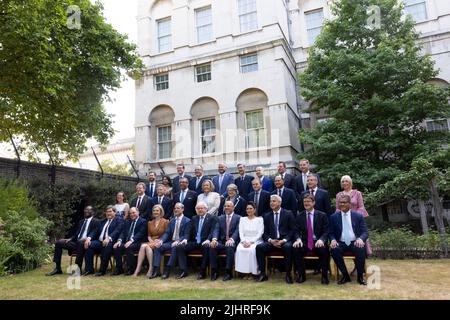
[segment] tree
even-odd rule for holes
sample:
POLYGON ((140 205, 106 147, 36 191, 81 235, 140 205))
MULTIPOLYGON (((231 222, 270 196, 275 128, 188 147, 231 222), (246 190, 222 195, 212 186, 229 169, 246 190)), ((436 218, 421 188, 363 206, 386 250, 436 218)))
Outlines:
POLYGON ((120 34, 107 24, 102 14, 102 6, 100 2, 93 4, 88 0, 1 0, 0 8, 0 141, 6 141, 18 136, 26 153, 46 152, 47 146, 55 160, 61 160, 61 152, 69 159, 74 159, 85 150, 85 143, 88 138, 94 138, 104 145, 113 134, 110 115, 105 112, 103 102, 109 99, 108 92, 117 89, 126 72, 137 77, 143 64, 137 54, 135 45, 129 43, 126 36, 120 34))
POLYGON ((449 132, 427 132, 423 125, 425 118, 450 118, 449 100, 450 92, 448 88, 441 88, 427 83, 438 74, 430 57, 421 53, 421 47, 417 41, 419 36, 414 29, 414 23, 410 17, 402 19, 402 6, 395 0, 337 0, 332 7, 334 19, 326 22, 314 46, 310 49, 307 68, 299 76, 301 95, 313 103, 308 112, 325 111, 330 117, 329 121, 310 130, 301 130, 300 141, 310 147, 301 157, 307 157, 318 166, 318 171, 334 192, 338 189, 340 176, 350 174, 358 188, 366 191, 376 191, 380 185, 409 170, 413 160, 420 155, 433 154, 449 141, 449 132), (375 4, 380 10, 380 26, 370 25, 372 12, 368 9, 375 4))
POLYGON ((130 176, 134 173, 132 168, 127 164, 129 163, 119 164, 114 164, 112 160, 109 159, 105 159, 100 162, 100 164, 105 174, 106 173, 120 175, 126 176, 130 176))

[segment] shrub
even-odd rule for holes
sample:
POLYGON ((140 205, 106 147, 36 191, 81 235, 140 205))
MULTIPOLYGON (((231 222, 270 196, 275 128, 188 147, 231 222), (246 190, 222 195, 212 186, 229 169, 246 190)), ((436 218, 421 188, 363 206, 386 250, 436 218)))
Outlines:
POLYGON ((0 218, 5 218, 6 212, 13 211, 20 212, 20 215, 33 219, 39 216, 36 210, 36 205, 37 203, 29 198, 28 190, 21 184, 16 181, 8 181, 0 179, 0 218))

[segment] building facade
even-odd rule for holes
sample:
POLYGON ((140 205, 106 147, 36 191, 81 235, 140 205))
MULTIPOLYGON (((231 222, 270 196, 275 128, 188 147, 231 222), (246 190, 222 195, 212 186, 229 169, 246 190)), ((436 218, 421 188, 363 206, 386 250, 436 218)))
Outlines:
MULTIPOLYGON (((138 47, 146 68, 143 79, 136 82, 135 161, 141 173, 161 167, 168 173, 175 173, 175 163, 184 162, 190 172, 195 164, 202 164, 207 171, 215 171, 218 162, 225 162, 232 168, 241 162, 252 165, 261 164, 273 170, 279 161, 286 161, 291 168, 295 166, 297 156, 302 150, 298 137, 298 129, 311 127, 319 121, 326 119, 326 115, 304 113, 308 105, 298 94, 297 72, 306 67, 307 51, 321 30, 324 20, 330 17, 330 1, 320 0, 140 0, 138 11, 138 47)), ((447 85, 450 80, 450 2, 445 0, 405 0, 407 12, 416 20, 425 52, 431 54, 440 70, 439 78, 432 80, 438 85, 447 85)), ((424 123, 431 130, 448 130, 449 119, 424 123)))

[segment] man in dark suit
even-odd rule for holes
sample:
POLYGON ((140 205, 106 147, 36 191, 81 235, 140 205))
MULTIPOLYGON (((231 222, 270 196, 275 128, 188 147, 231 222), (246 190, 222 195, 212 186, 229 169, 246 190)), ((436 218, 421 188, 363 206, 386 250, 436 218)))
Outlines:
MULTIPOLYGON (((299 175, 295 177, 296 192, 300 195, 304 192, 308 190, 307 179, 308 175, 311 174, 309 161, 306 159, 301 159, 299 165, 300 173, 299 175)), ((320 178, 318 174, 316 174, 318 181, 318 187, 321 187, 320 178)), ((299 201, 302 201, 301 197, 299 201)))
POLYGON ((234 205, 232 201, 225 201, 224 208, 225 214, 220 216, 219 217, 215 227, 210 245, 210 250, 211 276, 211 280, 214 281, 218 278, 218 255, 221 251, 225 251, 226 255, 226 269, 223 281, 227 281, 232 279, 232 271, 234 263, 236 246, 239 244, 239 223, 241 216, 234 213, 234 205))
POLYGON ((313 196, 309 194, 305 194, 303 200, 305 211, 304 211, 296 217, 295 239, 296 240, 293 245, 293 253, 297 269, 298 277, 296 281, 299 283, 305 282, 306 278, 304 256, 310 252, 312 252, 319 257, 322 273, 321 284, 329 284, 328 274, 329 250, 327 245, 328 237, 328 218, 326 214, 318 210, 313 209, 315 201, 313 196))
POLYGON ((169 197, 165 196, 166 190, 165 186, 161 185, 160 184, 157 188, 157 196, 151 199, 152 207, 152 209, 154 205, 159 204, 163 207, 164 211, 164 218, 168 220, 173 216, 173 202, 169 197))
POLYGON ((226 198, 227 196, 227 186, 234 183, 234 178, 231 174, 226 172, 227 168, 228 167, 224 164, 222 163, 218 165, 218 175, 213 177, 212 181, 214 185, 215 191, 216 192, 220 195, 226 198))
POLYGON ((122 233, 124 221, 122 217, 116 217, 116 210, 114 206, 111 205, 106 208, 106 218, 101 223, 99 230, 99 236, 97 240, 92 240, 85 256, 85 260, 86 270, 85 275, 94 273, 94 254, 101 254, 101 259, 100 270, 96 274, 96 276, 101 276, 105 275, 112 253, 114 244, 122 233))
POLYGON ((217 221, 216 217, 209 214, 207 214, 207 205, 203 202, 199 202, 196 206, 197 213, 191 220, 190 236, 187 243, 178 245, 176 250, 177 258, 181 272, 177 279, 183 278, 188 276, 187 267, 187 254, 195 250, 200 251, 202 256, 201 266, 201 270, 197 278, 199 280, 206 278, 206 270, 209 260, 209 245, 212 239, 215 225, 217 221))
POLYGON ((243 197, 246 201, 249 201, 248 196, 253 190, 252 187, 252 182, 254 178, 255 177, 246 174, 245 169, 245 165, 243 164, 238 164, 237 167, 239 175, 238 176, 234 181, 234 184, 238 187, 239 195, 243 197))
POLYGON ((191 178, 192 177, 186 174, 185 173, 185 165, 183 164, 177 164, 177 171, 178 175, 177 176, 173 178, 173 190, 172 188, 173 194, 180 192, 180 182, 182 178, 186 178, 188 181, 188 185, 191 178))
POLYGON ((271 194, 280 196, 282 199, 282 205, 281 203, 282 208, 291 211, 295 216, 297 213, 298 209, 297 198, 295 192, 291 189, 288 188, 284 186, 284 181, 282 177, 280 176, 276 176, 274 180, 275 182, 276 190, 274 190, 271 194))
POLYGON ((268 177, 264 175, 264 171, 263 167, 259 166, 255 168, 256 177, 260 179, 262 187, 262 189, 271 193, 275 188, 273 181, 268 177))
POLYGON ((261 182, 258 177, 252 180, 252 186, 254 191, 250 193, 248 197, 249 201, 253 201, 256 204, 258 216, 263 217, 264 214, 270 210, 270 193, 262 189, 261 182))
POLYGON ((292 264, 292 241, 294 237, 295 225, 295 218, 291 211, 281 208, 282 200, 278 195, 271 195, 270 202, 271 211, 265 214, 264 219, 264 231, 263 238, 264 242, 256 246, 256 254, 259 268, 261 273, 257 280, 257 281, 261 282, 269 280, 265 271, 266 263, 265 259, 268 252, 281 250, 283 252, 286 272, 285 280, 288 284, 292 284, 293 282, 291 274, 292 264))
MULTIPOLYGON (((159 267, 161 258, 166 250, 171 250, 171 254, 163 275, 161 279, 167 279, 170 275, 171 268, 175 266, 177 259, 177 247, 182 244, 186 245, 189 238, 191 225, 190 223, 190 219, 184 216, 184 205, 180 203, 176 203, 174 209, 174 218, 172 218, 166 231, 159 240, 159 246, 157 250, 154 250, 154 265, 159 267)), ((158 268, 154 268, 154 274, 149 278, 154 278, 160 275, 158 268)))
POLYGON ((339 281, 338 284, 344 284, 351 281, 350 277, 343 258, 344 253, 351 250, 355 256, 355 263, 357 271, 357 282, 362 285, 366 285, 366 281, 364 279, 365 256, 366 252, 365 244, 368 238, 368 231, 363 216, 357 212, 351 211, 350 196, 345 195, 340 198, 339 205, 340 210, 333 214, 330 219, 329 237, 331 241, 330 245, 331 249, 331 254, 336 264, 343 276, 339 281))
POLYGON ((190 182, 189 189, 196 192, 198 195, 202 193, 203 193, 202 186, 203 182, 210 179, 209 178, 209 177, 204 175, 203 167, 201 165, 197 165, 195 168, 195 177, 192 177, 190 182))
POLYGON ((136 258, 133 254, 139 251, 142 242, 146 241, 147 235, 147 221, 143 218, 139 217, 139 212, 136 207, 132 207, 129 212, 130 219, 126 221, 122 231, 122 233, 113 247, 116 265, 116 269, 113 275, 118 275, 123 274, 122 257, 123 253, 126 252, 128 269, 126 275, 131 275, 134 273, 136 266, 136 258))
POLYGON ((84 209, 84 219, 79 222, 76 233, 71 238, 58 240, 55 244, 55 248, 53 261, 55 262, 55 269, 45 275, 52 276, 58 274, 62 274, 61 263, 62 253, 63 249, 68 249, 69 255, 76 251, 77 255, 75 262, 79 268, 79 274, 81 275, 82 266, 84 255, 92 240, 95 240, 98 236, 98 230, 100 223, 100 221, 93 217, 93 210, 92 206, 86 206, 84 209))
POLYGON ((284 186, 292 190, 297 190, 295 178, 293 175, 286 172, 286 163, 282 161, 280 161, 277 168, 278 170, 278 174, 283 178, 284 182, 284 186))
POLYGON ((148 178, 149 182, 145 188, 145 194, 150 198, 152 198, 156 196, 156 192, 158 185, 156 181, 156 173, 152 171, 151 170, 148 174, 148 178))
POLYGON ((189 183, 188 179, 185 177, 180 179, 180 191, 177 193, 175 193, 173 199, 174 203, 181 202, 184 206, 184 215, 190 219, 196 214, 195 205, 196 207, 197 200, 197 196, 198 196, 196 192, 188 189, 189 183))
POLYGON ((148 221, 152 219, 152 209, 153 205, 150 197, 145 194, 145 184, 141 182, 136 185, 136 190, 137 196, 131 200, 130 207, 137 207, 140 214, 140 216, 148 221))
MULTIPOLYGON (((331 207, 331 203, 329 193, 325 190, 318 187, 318 180, 316 174, 310 174, 307 179, 308 190, 304 192, 300 195, 300 199, 304 199, 303 198, 305 194, 310 194, 314 196, 315 200, 315 209, 321 211, 325 213, 329 216, 333 213, 331 207)), ((306 210, 303 206, 303 201, 299 202, 300 211, 306 210)))

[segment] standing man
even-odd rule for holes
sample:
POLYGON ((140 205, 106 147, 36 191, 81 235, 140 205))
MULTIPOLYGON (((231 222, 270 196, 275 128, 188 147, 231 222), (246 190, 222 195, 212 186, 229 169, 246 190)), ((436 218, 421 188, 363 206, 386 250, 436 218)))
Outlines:
POLYGON ((202 193, 203 193, 202 186, 204 181, 209 180, 209 176, 204 176, 204 171, 202 166, 201 165, 197 165, 194 170, 195 176, 196 177, 191 178, 189 189, 196 192, 198 195, 202 193))
POLYGON ((84 255, 92 240, 96 239, 98 235, 98 229, 100 224, 99 220, 93 218, 93 210, 92 206, 86 206, 84 209, 84 219, 79 222, 76 233, 71 238, 58 240, 55 244, 55 248, 53 261, 55 262, 55 269, 45 275, 52 276, 58 274, 62 274, 61 263, 62 253, 63 249, 67 249, 69 253, 76 252, 77 256, 75 262, 78 266, 81 274, 84 255))
POLYGON ((351 205, 350 203, 351 199, 349 195, 344 195, 340 197, 339 205, 340 211, 338 211, 331 216, 330 221, 329 237, 331 241, 330 245, 332 257, 343 276, 338 282, 338 284, 344 284, 351 281, 350 277, 343 258, 343 254, 347 251, 352 251, 355 256, 355 263, 357 271, 357 282, 361 285, 366 285, 366 281, 364 279, 365 256, 366 252, 365 244, 368 238, 368 231, 363 216, 359 213, 350 210, 351 205))
POLYGON ((259 178, 260 182, 261 180, 262 189, 271 193, 275 189, 274 184, 272 180, 264 175, 264 171, 263 167, 259 166, 255 169, 256 176, 259 178))
POLYGON ((252 186, 252 182, 254 178, 255 177, 246 174, 245 169, 245 165, 243 164, 238 164, 237 167, 239 175, 238 176, 234 181, 234 184, 238 187, 239 195, 243 197, 246 201, 249 201, 248 195, 253 191, 252 186))
POLYGON ((295 215, 297 214, 298 207, 296 194, 293 190, 286 187, 285 187, 283 178, 280 175, 275 177, 274 181, 275 181, 276 190, 272 191, 272 195, 277 195, 281 197, 282 199, 282 204, 281 204, 283 208, 290 211, 295 215))
POLYGON ((280 161, 277 168, 278 170, 278 174, 283 178, 285 187, 290 189, 295 190, 297 189, 296 184, 295 178, 293 175, 286 172, 286 163, 282 161, 280 161))
POLYGON ((218 166, 218 172, 219 174, 217 176, 213 177, 213 183, 215 188, 215 192, 220 193, 218 194, 225 198, 227 197, 227 189, 228 185, 234 183, 234 179, 232 175, 226 172, 227 168, 226 164, 220 163, 218 166))
POLYGON ((145 194, 145 189, 146 187, 144 183, 141 182, 136 185, 136 192, 137 196, 131 200, 130 207, 136 207, 140 213, 141 217, 147 220, 147 221, 151 220, 152 216, 152 202, 150 197, 145 194))
MULTIPOLYGON (((303 199, 305 194, 311 194, 315 199, 315 209, 321 211, 325 213, 329 216, 333 213, 331 207, 331 202, 329 194, 327 190, 322 189, 318 187, 318 177, 314 174, 310 174, 307 178, 308 189, 300 195, 300 199, 303 199)), ((303 206, 303 200, 299 203, 300 211, 306 210, 303 206)))
MULTIPOLYGON (((307 179, 308 175, 311 174, 309 160, 305 159, 301 159, 299 164, 300 174, 301 175, 296 176, 295 179, 296 190, 295 190, 300 196, 303 192, 308 190, 307 179)), ((318 181, 318 186, 320 187, 321 185, 319 176, 316 174, 318 181)))
POLYGON ((319 257, 322 273, 321 283, 326 285, 329 284, 328 273, 329 258, 328 239, 328 218, 326 213, 314 209, 315 200, 313 196, 309 194, 305 194, 303 200, 305 211, 301 212, 296 218, 295 238, 296 240, 293 245, 293 252, 298 275, 297 283, 303 283, 306 279, 304 256, 311 252, 315 254, 319 257))
POLYGON ((261 180, 260 182, 259 178, 254 178, 252 182, 252 183, 253 192, 252 192, 248 195, 249 201, 253 201, 256 205, 257 211, 258 216, 263 217, 266 212, 270 211, 270 196, 271 194, 267 191, 262 189, 261 180))
POLYGON ((129 212, 130 219, 126 221, 121 235, 113 247, 116 264, 116 269, 113 275, 118 275, 123 274, 122 255, 126 253, 128 270, 126 275, 131 275, 134 273, 136 266, 136 258, 134 254, 139 251, 142 242, 146 241, 147 235, 147 220, 139 216, 139 212, 136 207, 132 207, 129 212))
POLYGON ((151 207, 153 208, 154 205, 159 204, 163 207, 164 211, 164 218, 168 220, 170 220, 170 219, 173 214, 173 202, 169 197, 164 194, 166 194, 166 190, 165 186, 161 185, 160 184, 157 188, 157 195, 153 198, 151 200, 151 207))
POLYGON ((272 251, 282 251, 284 258, 286 273, 285 280, 287 284, 292 284, 293 282, 291 274, 292 264, 292 241, 294 237, 295 227, 295 218, 291 211, 281 208, 282 198, 277 195, 271 195, 270 202, 271 211, 264 216, 264 231, 263 238, 264 242, 256 246, 256 252, 259 269, 261 273, 257 281, 261 282, 269 280, 266 274, 266 254, 272 251))
POLYGON ((195 208, 197 201, 198 196, 196 192, 188 189, 189 181, 187 177, 183 177, 185 178, 180 178, 180 183, 179 181, 180 188, 179 192, 174 194, 173 202, 176 203, 181 202, 184 206, 184 215, 190 219, 197 213, 195 208))
POLYGON ((152 171, 150 171, 148 175, 149 184, 146 186, 145 193, 148 197, 152 198, 156 196, 157 185, 156 180, 156 173, 152 171))
POLYGON ((173 178, 173 185, 172 190, 174 195, 180 191, 180 182, 182 178, 186 178, 188 181, 188 185, 189 183, 189 182, 192 177, 186 174, 185 173, 185 165, 183 164, 177 164, 177 171, 178 175, 177 176, 173 178))
POLYGON ((214 281, 218 279, 218 253, 225 250, 226 258, 226 269, 223 281, 227 281, 232 279, 232 271, 234 263, 236 247, 239 243, 239 224, 241 216, 234 214, 234 205, 232 201, 225 201, 224 208, 225 214, 220 216, 219 217, 215 227, 210 245, 211 280, 214 281))

